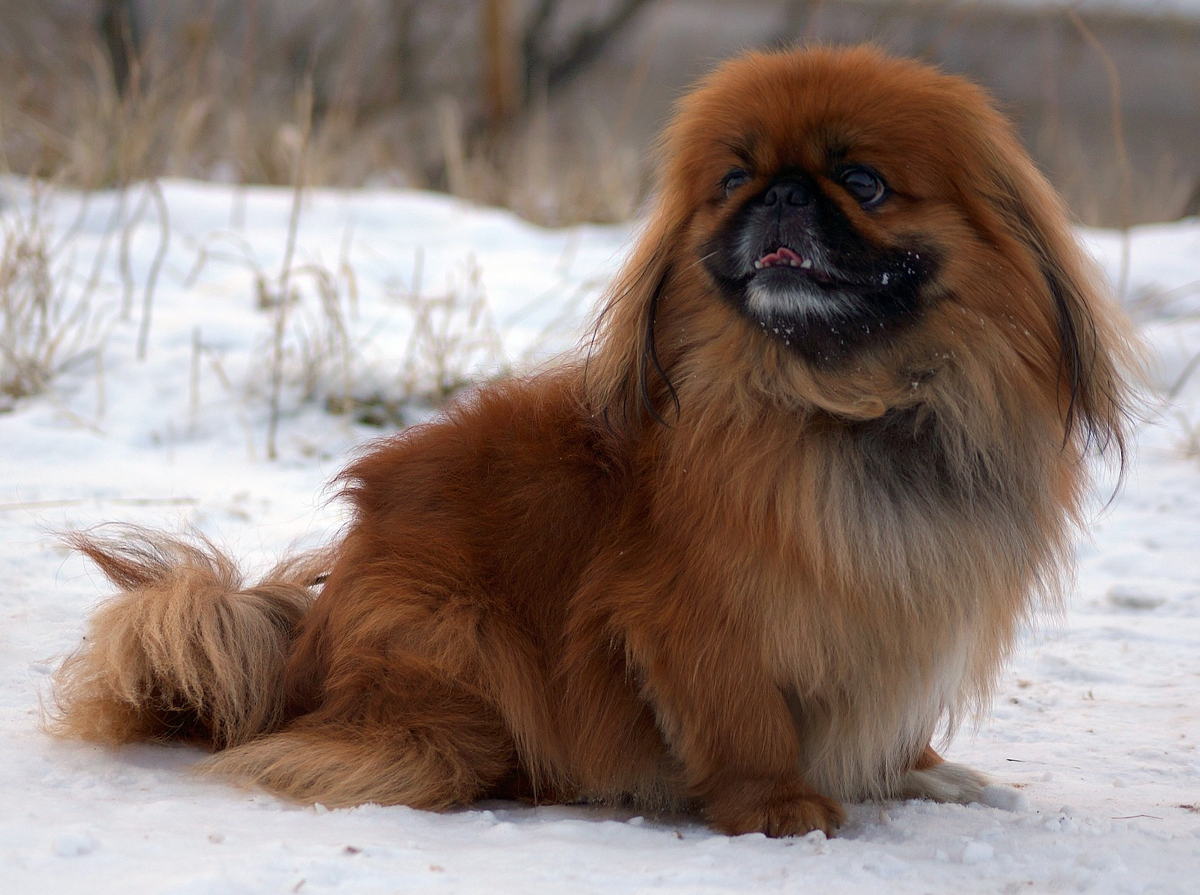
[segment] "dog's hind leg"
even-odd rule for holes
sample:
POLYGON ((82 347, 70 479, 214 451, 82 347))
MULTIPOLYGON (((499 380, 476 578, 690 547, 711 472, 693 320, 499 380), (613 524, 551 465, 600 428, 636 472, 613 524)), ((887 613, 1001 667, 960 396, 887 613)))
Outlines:
POLYGON ((298 801, 334 807, 373 803, 438 810, 488 797, 503 782, 518 774, 516 745, 498 713, 481 696, 462 684, 429 674, 418 678, 407 675, 394 676, 369 690, 362 690, 351 712, 344 701, 328 702, 311 714, 300 717, 277 732, 216 755, 202 763, 200 772, 258 786, 298 801))

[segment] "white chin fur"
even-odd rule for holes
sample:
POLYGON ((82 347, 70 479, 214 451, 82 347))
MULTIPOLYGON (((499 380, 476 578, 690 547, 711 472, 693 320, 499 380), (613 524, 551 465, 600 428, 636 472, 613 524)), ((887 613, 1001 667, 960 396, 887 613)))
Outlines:
POLYGON ((984 803, 984 790, 993 788, 985 775, 967 766, 950 762, 944 762, 924 770, 910 770, 900 779, 895 795, 904 799, 927 799, 933 801, 966 804, 977 802, 984 803))
POLYGON ((815 317, 833 320, 846 317, 857 311, 860 300, 857 296, 840 293, 830 293, 816 288, 808 289, 800 287, 768 288, 752 282, 747 289, 747 305, 752 312, 761 317, 776 318, 815 317))

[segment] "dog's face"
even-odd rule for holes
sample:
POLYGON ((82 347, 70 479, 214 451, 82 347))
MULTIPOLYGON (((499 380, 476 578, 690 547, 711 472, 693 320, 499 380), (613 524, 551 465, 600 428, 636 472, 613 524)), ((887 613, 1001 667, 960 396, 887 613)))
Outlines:
MULTIPOLYGON (((1012 249, 989 241, 987 230, 998 215, 981 197, 998 190, 987 149, 1008 132, 981 93, 970 85, 915 64, 886 59, 874 53, 819 51, 788 56, 752 57, 722 69, 685 102, 666 143, 665 195, 686 194, 692 210, 692 246, 721 296, 747 318, 812 363, 827 368, 920 330, 941 295, 975 292, 965 303, 987 304, 970 281, 984 267, 1011 283, 1029 275, 1012 249)), ((1048 306, 1026 312, 1040 319, 1039 331, 1053 325, 1053 309, 1048 306)))
POLYGON ((875 242, 856 225, 855 216, 878 217, 895 193, 874 166, 848 159, 838 150, 812 168, 791 165, 755 175, 753 159, 731 167, 721 180, 728 210, 703 251, 704 264, 725 298, 741 312, 813 362, 833 361, 852 352, 861 343, 882 339, 916 321, 936 266, 933 250, 916 239, 875 242))

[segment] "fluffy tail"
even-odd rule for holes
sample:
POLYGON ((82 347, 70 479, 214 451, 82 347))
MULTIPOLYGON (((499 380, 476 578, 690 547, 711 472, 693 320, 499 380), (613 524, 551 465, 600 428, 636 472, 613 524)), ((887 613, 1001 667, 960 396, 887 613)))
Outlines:
POLYGON ((282 675, 295 628, 313 601, 327 553, 307 554, 280 564, 255 585, 246 588, 234 563, 204 538, 185 540, 134 527, 122 527, 103 536, 75 532, 66 537, 69 545, 87 555, 121 592, 105 601, 92 616, 83 643, 56 671, 47 727, 57 735, 115 744, 139 740, 186 739, 219 749, 237 745, 280 726, 288 706, 282 675))

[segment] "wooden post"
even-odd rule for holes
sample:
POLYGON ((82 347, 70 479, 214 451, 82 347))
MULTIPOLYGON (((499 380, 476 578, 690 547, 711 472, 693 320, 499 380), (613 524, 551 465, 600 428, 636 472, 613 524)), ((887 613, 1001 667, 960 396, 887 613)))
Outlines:
POLYGON ((516 77, 517 71, 513 34, 511 0, 487 0, 483 5, 482 34, 484 58, 482 93, 485 99, 484 111, 487 128, 493 131, 505 125, 517 111, 518 105, 516 77))

